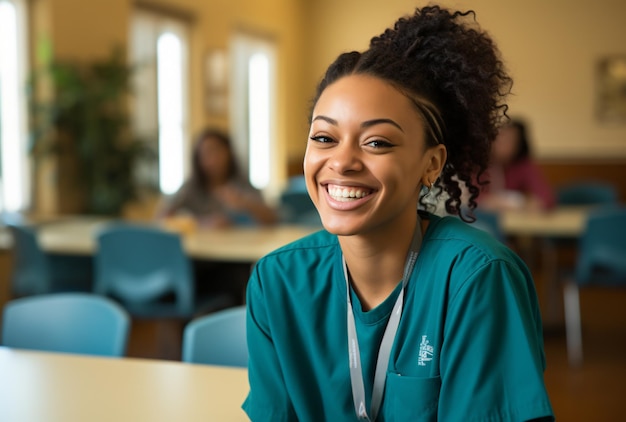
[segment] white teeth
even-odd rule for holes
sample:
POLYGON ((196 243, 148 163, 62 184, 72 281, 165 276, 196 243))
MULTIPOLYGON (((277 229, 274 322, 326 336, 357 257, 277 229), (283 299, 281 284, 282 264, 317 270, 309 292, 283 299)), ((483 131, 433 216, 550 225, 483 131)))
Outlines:
POLYGON ((333 188, 329 187, 328 191, 331 197, 336 200, 344 202, 356 199, 362 198, 370 194, 370 191, 357 188, 345 188, 335 187, 333 188))

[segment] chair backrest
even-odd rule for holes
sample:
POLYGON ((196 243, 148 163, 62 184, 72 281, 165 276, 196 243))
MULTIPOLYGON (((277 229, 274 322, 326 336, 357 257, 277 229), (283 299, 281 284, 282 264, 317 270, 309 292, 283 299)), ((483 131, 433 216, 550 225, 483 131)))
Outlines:
MULTIPOLYGON (((166 296, 174 294, 172 305, 177 315, 182 317, 192 315, 194 303, 194 283, 191 263, 182 246, 180 234, 167 232, 155 227, 116 223, 102 229, 97 236, 98 248, 95 259, 95 275, 94 288, 96 293, 113 296, 127 305, 140 305, 158 302, 166 296)), ((161 308, 166 312, 166 308, 161 308)))
POLYGON ((587 182, 581 182, 568 184, 557 189, 557 203, 561 205, 577 205, 616 204, 618 201, 618 195, 617 188, 612 184, 604 182, 598 182, 591 181, 587 182))
POLYGON ((281 194, 279 203, 282 220, 286 223, 298 224, 316 226, 321 226, 321 220, 318 212, 307 191, 286 191, 281 194))
POLYGON ((108 298, 87 293, 57 293, 26 297, 12 300, 5 305, 3 317, 2 344, 8 347, 70 353, 109 356, 124 356, 129 330, 129 317, 125 310, 108 298))
POLYGON ((586 227, 582 237, 579 242, 578 257, 575 273, 577 282, 581 284, 600 283, 605 284, 626 284, 626 207, 621 206, 605 207, 592 212, 588 218, 586 227))
POLYGON ((297 175, 289 177, 287 185, 284 192, 307 192, 306 181, 304 175, 297 175))
POLYGON ((504 243, 506 239, 505 235, 502 229, 500 223, 499 215, 495 212, 484 210, 476 209, 472 211, 472 213, 476 219, 472 224, 472 226, 480 229, 490 234, 499 241, 504 243))
POLYGON ((248 353, 246 335, 246 306, 237 306, 196 318, 186 325, 183 336, 183 343, 182 358, 183 362, 230 366, 247 367, 248 359, 248 353))
POLYGON ((21 296, 46 293, 50 292, 52 283, 50 265, 48 258, 39 245, 36 234, 33 228, 25 225, 11 224, 7 224, 13 240, 12 253, 12 290, 14 295, 21 296))
POLYGON ((281 194, 279 204, 279 209, 281 216, 282 222, 313 226, 321 226, 321 220, 317 211, 307 191, 305 179, 303 175, 296 175, 289 178, 287 185, 281 194))

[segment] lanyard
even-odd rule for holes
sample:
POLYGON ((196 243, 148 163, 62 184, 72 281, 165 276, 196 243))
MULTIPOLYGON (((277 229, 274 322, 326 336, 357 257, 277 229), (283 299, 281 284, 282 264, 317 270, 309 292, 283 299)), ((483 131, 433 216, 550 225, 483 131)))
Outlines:
POLYGON ((360 352, 358 342, 352 305, 348 273, 345 258, 342 257, 347 290, 347 321, 350 374, 355 412, 359 420, 371 422, 376 420, 380 407, 386 380, 386 376, 391 350, 399 324, 403 306, 403 300, 405 288, 417 258, 422 243, 421 222, 418 214, 415 230, 405 265, 402 282, 402 288, 395 303, 384 333, 379 350, 375 372, 371 401, 370 418, 366 409, 364 384, 361 366, 360 352))

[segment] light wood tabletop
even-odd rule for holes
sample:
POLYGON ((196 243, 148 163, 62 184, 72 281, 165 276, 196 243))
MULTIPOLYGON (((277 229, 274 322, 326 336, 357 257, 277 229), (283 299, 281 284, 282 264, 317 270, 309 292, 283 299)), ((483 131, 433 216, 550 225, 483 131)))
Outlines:
POLYGON ((587 219, 593 208, 588 206, 559 206, 551 210, 545 211, 509 210, 500 212, 500 221, 502 229, 506 235, 521 236, 550 237, 554 236, 575 238, 579 236, 583 233, 587 219))
MULTIPOLYGON (((240 226, 224 228, 199 228, 181 233, 184 248, 190 257, 194 259, 237 262, 254 262, 270 252, 286 244, 319 230, 316 226, 280 225, 271 226, 240 226)), ((84 216, 71 217, 38 225, 36 230, 39 242, 44 250, 51 253, 74 255, 93 255, 97 249, 96 234, 113 220, 108 219, 84 216)), ((168 227, 158 226, 168 231, 168 227)), ((2 244, 11 241, 7 238, 2 244)))
MULTIPOLYGON (((181 232, 184 248, 193 259, 239 262, 254 262, 263 256, 279 247, 312 233, 320 229, 313 226, 282 225, 259 227, 200 228, 181 232)), ((593 208, 581 206, 562 206, 549 211, 526 211, 510 210, 500 212, 500 222, 505 235, 547 237, 551 236, 578 237, 583 233, 588 215, 593 208)), ((46 222, 37 226, 38 238, 44 250, 51 253, 82 255, 93 255, 96 249, 96 233, 112 220, 94 217, 77 216, 46 222)), ((8 232, 0 241, 0 247, 6 249, 10 248, 8 232)))
POLYGON ((108 358, 29 351, 0 347, 0 422, 125 422, 224 421, 233 422, 249 420, 241 408, 249 389, 246 369, 189 364, 171 361, 125 358, 108 358))

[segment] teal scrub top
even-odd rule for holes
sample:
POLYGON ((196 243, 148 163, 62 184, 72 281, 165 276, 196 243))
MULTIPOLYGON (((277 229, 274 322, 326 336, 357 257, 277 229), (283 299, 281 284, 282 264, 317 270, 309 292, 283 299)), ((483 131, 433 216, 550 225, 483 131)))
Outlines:
MULTIPOLYGON (((403 312, 391 353, 382 403, 377 421, 524 421, 537 418, 554 419, 543 378, 545 364, 540 314, 532 277, 523 261, 509 249, 486 233, 455 218, 425 215, 430 221, 418 258, 406 288, 403 312)), ((264 256, 255 266, 247 289, 249 366, 250 392, 242 407, 253 421, 356 421, 349 370, 346 290, 341 251, 337 237, 325 231, 320 231, 264 256)), ((401 287, 400 283, 394 292, 376 308, 364 312, 356 295, 351 292, 362 365, 368 413, 378 351, 386 324, 401 287)))

